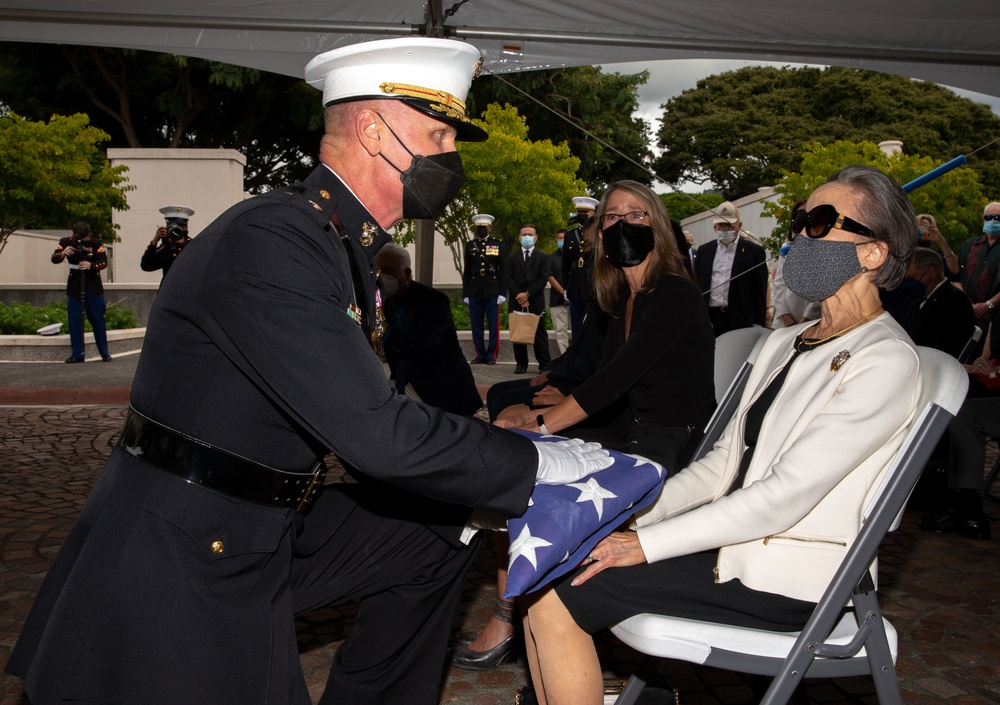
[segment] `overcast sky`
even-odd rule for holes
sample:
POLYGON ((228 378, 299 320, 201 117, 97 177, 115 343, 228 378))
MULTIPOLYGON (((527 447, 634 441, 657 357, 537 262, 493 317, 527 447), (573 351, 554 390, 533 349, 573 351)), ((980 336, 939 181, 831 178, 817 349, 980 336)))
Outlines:
MULTIPOLYGON (((659 120, 662 113, 660 105, 686 89, 694 88, 699 80, 708 76, 753 65, 790 66, 801 66, 797 64, 735 60, 685 59, 664 61, 609 64, 601 66, 605 72, 636 73, 646 69, 650 70, 650 77, 646 84, 639 88, 640 107, 637 115, 649 121, 654 138, 660 127, 659 120)), ((960 95, 990 106, 994 113, 1000 115, 1000 98, 949 87, 953 91, 960 95)), ((700 190, 704 187, 692 185, 691 189, 700 190)))

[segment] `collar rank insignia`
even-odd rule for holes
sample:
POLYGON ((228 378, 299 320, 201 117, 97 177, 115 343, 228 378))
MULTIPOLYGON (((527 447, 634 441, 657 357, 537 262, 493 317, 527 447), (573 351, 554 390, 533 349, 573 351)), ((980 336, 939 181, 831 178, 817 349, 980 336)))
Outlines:
POLYGON ((362 232, 359 240, 362 245, 366 247, 372 245, 375 236, 378 232, 378 226, 371 223, 364 223, 361 228, 362 232))

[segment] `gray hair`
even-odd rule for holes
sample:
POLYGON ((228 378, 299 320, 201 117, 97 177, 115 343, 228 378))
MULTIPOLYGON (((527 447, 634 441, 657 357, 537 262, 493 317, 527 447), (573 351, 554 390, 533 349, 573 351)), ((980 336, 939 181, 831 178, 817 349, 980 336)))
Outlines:
POLYGON ((401 262, 403 269, 412 269, 411 262, 411 257, 409 253, 405 248, 394 242, 388 242, 380 248, 379 253, 396 259, 401 262))
POLYGON ((896 288, 904 279, 910 258, 913 254, 919 235, 912 206, 899 184, 892 178, 873 167, 858 165, 844 168, 829 178, 827 183, 840 183, 861 194, 859 220, 873 232, 876 240, 883 242, 888 246, 889 255, 877 271, 874 283, 879 287, 889 290, 896 288))
POLYGON ((917 247, 913 254, 911 263, 912 267, 919 272, 923 272, 929 269, 933 269, 937 272, 939 277, 943 278, 945 274, 943 263, 939 254, 930 248, 924 247, 917 247))

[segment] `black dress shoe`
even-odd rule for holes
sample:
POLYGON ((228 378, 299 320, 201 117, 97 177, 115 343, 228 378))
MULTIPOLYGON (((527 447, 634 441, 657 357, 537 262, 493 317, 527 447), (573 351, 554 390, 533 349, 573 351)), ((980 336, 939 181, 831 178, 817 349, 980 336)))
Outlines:
POLYGON ((76 363, 81 363, 85 362, 85 358, 79 358, 71 356, 64 361, 64 362, 69 364, 76 363))
POLYGON ((487 359, 483 361, 483 362, 488 365, 495 365, 497 360, 493 359, 487 359))
POLYGON ((940 514, 924 516, 918 523, 919 528, 925 531, 950 534, 955 533, 972 538, 983 540, 989 540, 991 536, 991 525, 988 518, 984 513, 980 515, 972 514, 964 514, 957 512, 949 512, 940 514))
POLYGON ((510 655, 513 651, 514 641, 516 635, 512 635, 501 642, 490 650, 480 652, 471 650, 467 644, 460 644, 451 650, 449 656, 449 663, 453 667, 465 670, 476 671, 493 670, 502 664, 510 655))
POLYGON ((523 374, 527 372, 527 366, 525 365, 520 365, 520 364, 515 367, 514 373, 517 374, 523 374))
POLYGON ((107 354, 102 356, 102 361, 105 362, 109 362, 113 359, 111 355, 107 354))
POLYGON ((470 360, 469 359, 469 364, 483 364, 487 362, 487 359, 477 357, 470 360))

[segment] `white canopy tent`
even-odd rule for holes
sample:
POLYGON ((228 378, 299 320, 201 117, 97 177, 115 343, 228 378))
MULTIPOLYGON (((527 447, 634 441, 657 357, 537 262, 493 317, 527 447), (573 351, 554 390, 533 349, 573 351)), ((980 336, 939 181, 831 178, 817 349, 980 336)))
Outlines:
POLYGON ((0 40, 124 47, 190 55, 299 77, 313 55, 346 44, 369 39, 425 33, 468 40, 484 52, 485 70, 499 73, 564 66, 686 58, 736 58, 863 67, 1000 96, 1000 3, 990 0, 842 0, 812 3, 801 0, 629 0, 369 0, 358 2, 295 0, 91 0, 84 5, 77 0, 0 0, 0 40))

